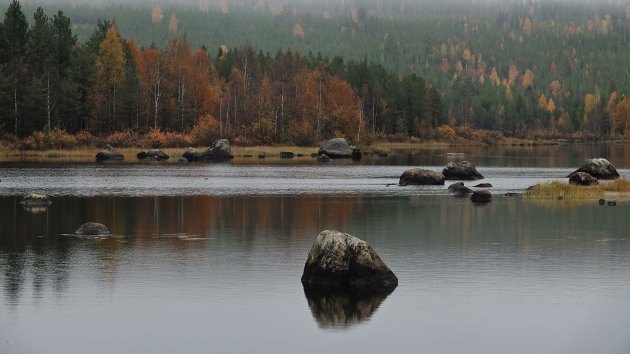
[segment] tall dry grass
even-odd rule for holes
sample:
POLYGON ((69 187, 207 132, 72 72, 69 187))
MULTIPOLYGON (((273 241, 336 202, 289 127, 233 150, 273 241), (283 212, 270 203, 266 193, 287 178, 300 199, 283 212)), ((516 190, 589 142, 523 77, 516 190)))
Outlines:
POLYGON ((573 185, 566 182, 559 181, 555 181, 547 183, 543 183, 532 186, 525 194, 527 197, 543 199, 545 198, 566 199, 600 199, 610 197, 622 198, 625 199, 630 198, 630 180, 623 178, 619 178, 612 181, 600 181, 600 185, 588 186, 573 185))

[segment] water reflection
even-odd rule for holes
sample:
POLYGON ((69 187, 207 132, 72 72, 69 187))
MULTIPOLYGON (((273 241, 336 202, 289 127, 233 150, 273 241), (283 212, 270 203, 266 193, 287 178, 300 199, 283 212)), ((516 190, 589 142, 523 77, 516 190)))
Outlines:
POLYGON ((304 291, 309 307, 314 318, 320 328, 331 329, 346 329, 367 321, 368 321, 394 289, 372 292, 356 292, 348 291, 332 292, 328 291, 322 292, 317 291, 311 288, 305 287, 304 291))

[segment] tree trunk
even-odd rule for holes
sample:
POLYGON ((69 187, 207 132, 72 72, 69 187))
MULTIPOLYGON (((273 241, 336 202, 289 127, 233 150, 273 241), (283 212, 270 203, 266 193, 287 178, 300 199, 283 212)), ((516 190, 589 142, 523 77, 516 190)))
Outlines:
POLYGON ((14 134, 17 138, 18 132, 18 112, 17 93, 17 82, 14 87, 14 134))
POLYGON ((115 130, 116 128, 116 89, 114 86, 113 91, 113 100, 112 104, 113 110, 112 122, 115 130))
POLYGON ((50 94, 50 75, 47 75, 47 128, 49 132, 51 129, 51 113, 50 94))

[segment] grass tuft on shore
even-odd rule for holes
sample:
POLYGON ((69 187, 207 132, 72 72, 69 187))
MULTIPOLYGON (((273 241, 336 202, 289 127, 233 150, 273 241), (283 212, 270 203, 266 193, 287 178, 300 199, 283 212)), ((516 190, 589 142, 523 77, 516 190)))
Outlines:
POLYGON ((578 199, 598 199, 614 197, 620 199, 630 199, 630 180, 624 178, 620 178, 612 181, 599 180, 600 184, 595 186, 582 186, 569 184, 568 182, 556 181, 538 184, 530 187, 525 194, 527 197, 543 199, 547 198, 575 200, 578 199))

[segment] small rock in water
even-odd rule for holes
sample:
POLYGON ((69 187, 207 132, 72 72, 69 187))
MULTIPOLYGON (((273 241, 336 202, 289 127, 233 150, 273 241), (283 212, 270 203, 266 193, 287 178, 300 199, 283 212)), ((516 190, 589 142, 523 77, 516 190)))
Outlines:
POLYGON ((607 205, 610 206, 616 206, 616 201, 607 201, 607 205))
POLYGON ((317 157, 317 161, 323 163, 329 162, 331 159, 326 154, 322 154, 317 157))
POLYGON ((88 222, 81 225, 75 232, 76 235, 81 236, 106 236, 110 235, 109 229, 104 225, 100 223, 92 222, 88 222))
POLYGON ((280 158, 292 158, 296 155, 292 152, 285 151, 281 152, 280 153, 280 158))
POLYGON ((22 204, 26 206, 47 206, 51 204, 53 204, 52 203, 47 195, 41 194, 32 193, 23 197, 23 199, 19 202, 22 204))
POLYGON ((599 205, 605 205, 606 203, 605 199, 599 199, 598 201, 599 205))
POLYGON ((479 191, 474 191, 472 195, 471 196, 471 201, 476 204, 481 204, 490 203, 492 200, 492 194, 487 190, 477 190, 479 191))

